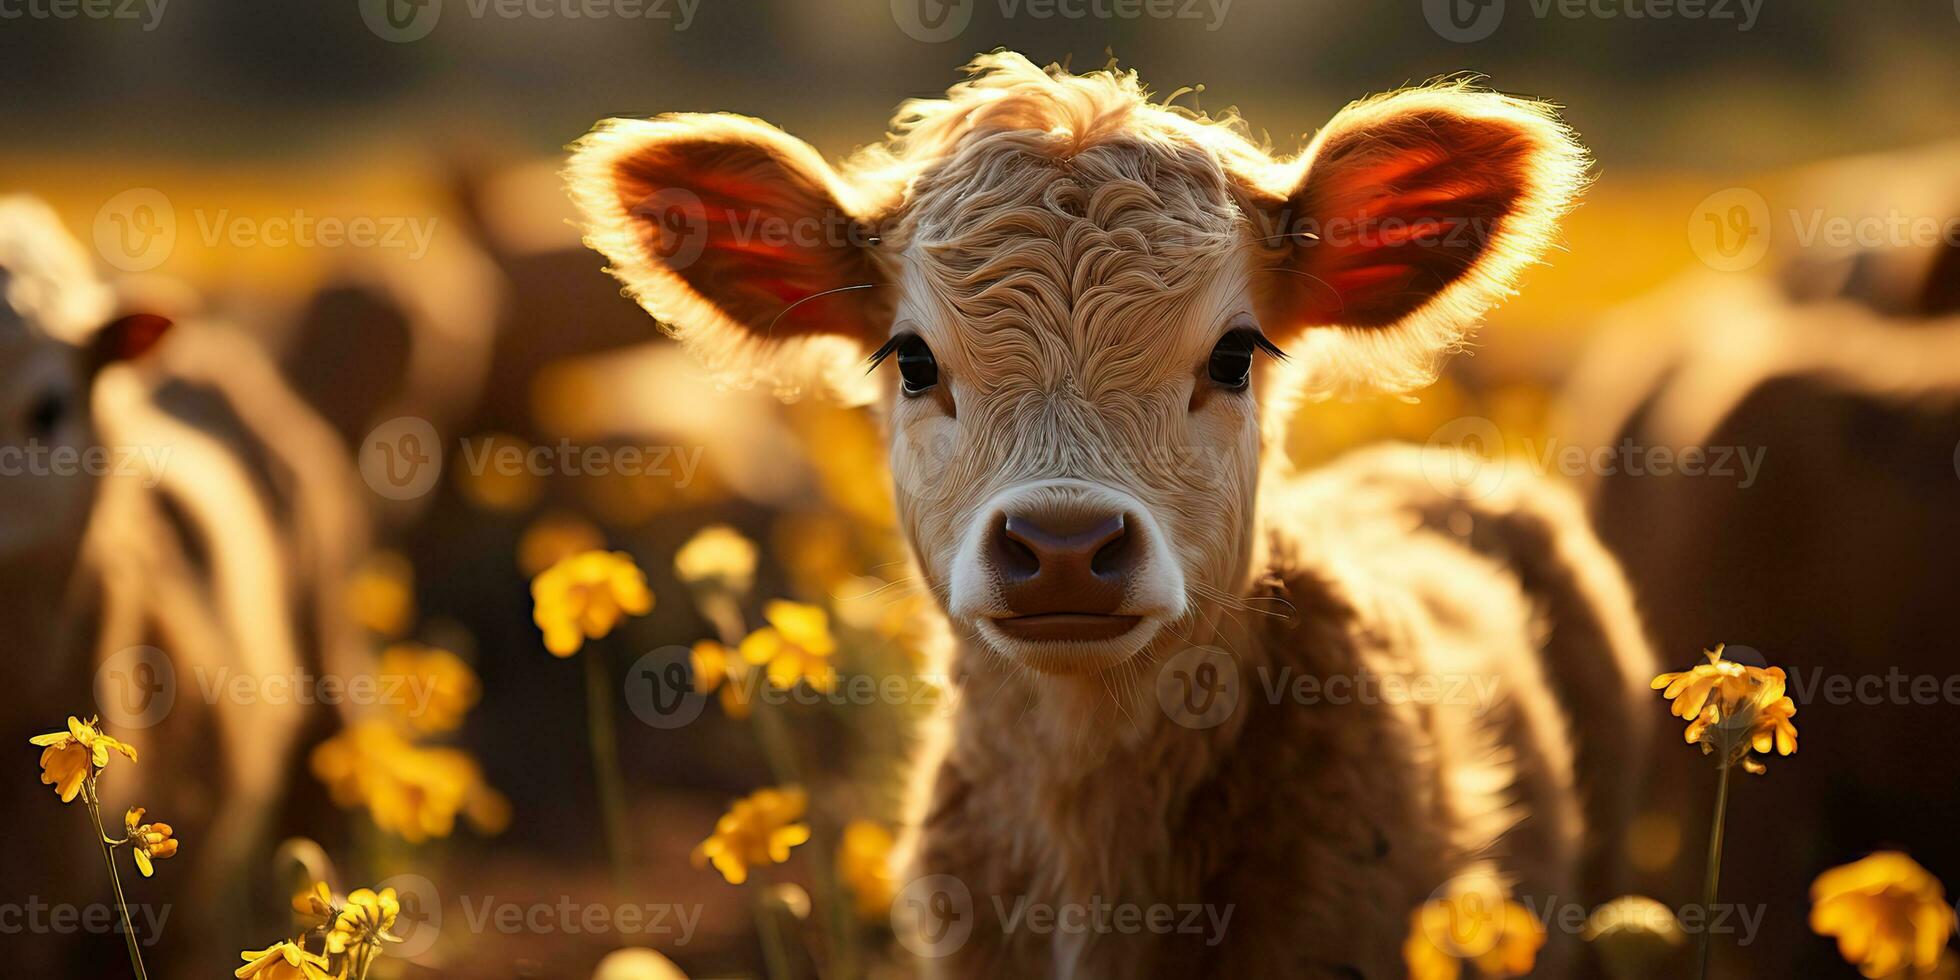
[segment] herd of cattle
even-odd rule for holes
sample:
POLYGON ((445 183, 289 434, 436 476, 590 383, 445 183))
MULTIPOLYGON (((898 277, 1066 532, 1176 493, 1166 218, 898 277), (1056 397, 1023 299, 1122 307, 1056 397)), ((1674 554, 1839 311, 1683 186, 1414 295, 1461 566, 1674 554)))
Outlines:
MULTIPOLYGON (((194 844, 136 900, 168 910, 161 949, 242 948, 231 925, 269 902, 263 871, 274 833, 306 828, 320 793, 304 775, 304 753, 343 720, 321 705, 204 697, 199 682, 218 675, 356 674, 368 669, 372 640, 346 617, 346 585, 373 542, 412 543, 429 501, 392 501, 369 491, 356 469, 358 442, 376 421, 406 415, 427 419, 446 443, 482 431, 538 432, 525 394, 548 365, 592 353, 666 347, 565 226, 550 219, 516 231, 490 181, 462 191, 462 227, 426 265, 352 269, 272 324, 228 324, 143 281, 110 282, 49 208, 28 197, 0 198, 0 635, 17 669, 0 694, 9 737, 28 738, 164 669, 176 675, 175 705, 98 704, 105 719, 142 724, 143 765, 118 767, 105 787, 110 810, 141 800, 194 844)), ((1569 382, 1560 437, 1581 445, 1747 454, 1761 463, 1747 480, 1614 469, 1584 479, 1596 528, 1627 571, 1662 669, 1680 669, 1717 641, 1787 668, 1801 710, 1803 752, 1740 788, 1733 801, 1724 899, 1769 908, 1745 960, 1760 975, 1817 975, 1830 947, 1808 936, 1803 895, 1816 872, 1879 847, 1903 847, 1938 874, 1960 874, 1960 756, 1950 750, 1960 699, 1948 628, 1960 547, 1960 244, 1772 256, 1761 271, 1690 276, 1614 314, 1569 382)), ((1665 867, 1635 859, 1623 885, 1680 907, 1695 895, 1712 778, 1684 746, 1660 746, 1651 773, 1613 776, 1643 808, 1638 843, 1679 852, 1665 867)), ((8 901, 99 905, 93 847, 30 779, 0 780, 17 829, 0 880, 8 901)), ((1847 213, 1899 204, 1871 199, 1871 186, 1913 186, 1921 214, 1955 205, 1944 186, 1902 180, 1952 156, 1933 152, 1904 161, 1862 160, 1816 171, 1804 205, 1847 213)), ((83 949, 120 951, 86 937, 49 936, 18 945, 26 975, 53 975, 83 949)))

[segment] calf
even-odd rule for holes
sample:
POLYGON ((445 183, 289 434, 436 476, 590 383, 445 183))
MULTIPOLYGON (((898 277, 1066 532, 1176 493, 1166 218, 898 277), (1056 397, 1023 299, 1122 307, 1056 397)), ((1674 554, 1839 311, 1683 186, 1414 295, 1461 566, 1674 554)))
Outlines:
MULTIPOLYGON (((368 671, 365 643, 343 612, 341 590, 366 533, 349 468, 330 432, 286 388, 254 342, 231 331, 144 314, 116 317, 116 291, 96 277, 83 249, 38 200, 0 198, 0 380, 7 414, 0 416, 0 603, 0 632, 17 678, 0 697, 10 736, 23 739, 78 715, 100 714, 111 732, 141 748, 141 764, 116 763, 102 784, 108 815, 137 804, 176 827, 185 849, 150 881, 132 885, 133 901, 180 912, 164 926, 162 962, 193 963, 168 951, 232 949, 247 938, 253 921, 243 875, 260 870, 306 727, 319 709, 268 686, 264 696, 233 697, 227 683, 368 671)), ((99 861, 76 813, 34 822, 36 846, 22 848, 4 875, 8 893, 83 906, 106 900, 99 861)), ((30 975, 85 971, 58 943, 36 944, 31 955, 57 959, 12 964, 30 975)), ((30 779, 8 785, 9 813, 48 811, 60 805, 30 779)), ((81 936, 80 950, 119 957, 118 944, 81 936)))
MULTIPOLYGON (((1642 649, 1619 576, 1562 493, 1521 480, 1508 497, 1461 504, 1435 489, 1413 451, 1371 451, 1305 480, 1285 475, 1269 425, 1306 393, 1358 386, 1416 388, 1548 245, 1584 179, 1584 154, 1545 106, 1448 83, 1352 104, 1297 157, 1274 159, 1240 126, 1152 102, 1131 73, 1072 75, 1004 53, 982 57, 945 99, 904 104, 889 139, 835 170, 808 146, 756 120, 720 114, 604 122, 576 147, 567 174, 592 244, 642 305, 717 367, 782 392, 876 397, 884 409, 902 526, 922 577, 959 636, 948 667, 963 696, 917 770, 906 897, 956 912, 920 942, 943 976, 1397 976, 1410 911, 1458 874, 1497 875, 1525 895, 1571 898, 1585 869, 1588 817, 1576 770, 1612 780, 1638 743, 1642 649), (1216 927, 1128 935, 1090 928, 1016 928, 1015 908, 1154 908, 1201 910, 1216 927), (1483 695, 1371 697, 1387 683, 1473 681, 1483 695)), ((1611 826, 1618 797, 1598 792, 1594 826, 1611 826)))

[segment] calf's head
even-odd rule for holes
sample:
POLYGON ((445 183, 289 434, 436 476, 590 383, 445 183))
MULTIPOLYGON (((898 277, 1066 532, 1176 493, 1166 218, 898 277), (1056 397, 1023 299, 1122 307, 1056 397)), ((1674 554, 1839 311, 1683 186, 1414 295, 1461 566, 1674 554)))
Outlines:
POLYGON ((885 408, 900 517, 923 574, 958 630, 997 654, 1046 673, 1087 673, 1127 661, 1204 604, 1245 587, 1261 456, 1260 415, 1275 412, 1275 392, 1358 384, 1408 390, 1432 379, 1438 362, 1551 242, 1556 220, 1584 182, 1584 154, 1543 106, 1453 84, 1396 93, 1348 106, 1296 157, 1276 158, 1248 139, 1235 119, 1212 120, 1150 101, 1133 75, 1105 71, 1077 77, 1003 53, 981 58, 945 99, 905 103, 888 138, 835 169, 809 146, 759 121, 722 114, 605 121, 577 146, 567 174, 591 243, 645 307, 717 368, 788 391, 878 398, 885 408))
POLYGON ((47 573, 72 561, 87 522, 94 480, 108 467, 91 423, 90 396, 96 374, 108 364, 141 354, 163 335, 169 321, 147 314, 112 317, 116 304, 111 290, 98 279, 82 246, 65 231, 54 212, 38 200, 19 196, 0 198, 0 572, 29 576, 59 587, 61 576, 47 573))

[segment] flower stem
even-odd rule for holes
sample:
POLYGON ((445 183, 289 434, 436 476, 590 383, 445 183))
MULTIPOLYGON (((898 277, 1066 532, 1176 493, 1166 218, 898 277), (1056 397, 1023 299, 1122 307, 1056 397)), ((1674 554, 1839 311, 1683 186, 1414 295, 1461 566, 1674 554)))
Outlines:
POLYGON ((630 859, 626 823, 624 786, 619 763, 612 698, 613 690, 605 663, 597 649, 588 649, 584 657, 586 669, 588 733, 604 824, 613 885, 617 897, 626 897, 630 859))
POLYGON ((120 881, 112 850, 101 819, 99 801, 96 791, 94 776, 90 775, 85 779, 83 796, 94 826, 97 839, 110 875, 114 895, 121 918, 125 938, 135 977, 139 980, 148 980, 135 935, 132 920, 120 881))
POLYGON ((758 897, 755 914, 761 936, 767 973, 771 980, 790 980, 794 975, 791 968, 787 945, 782 934, 782 927, 775 910, 767 900, 766 895, 758 897))
MULTIPOLYGON (((1733 764, 1724 764, 1720 769, 1717 800, 1711 830, 1707 861, 1707 869, 1702 900, 1704 924, 1713 921, 1713 907, 1718 887, 1730 776, 1733 764)), ((1711 952, 1709 930, 1705 928, 1700 933, 1698 979, 1707 980, 1711 952)))

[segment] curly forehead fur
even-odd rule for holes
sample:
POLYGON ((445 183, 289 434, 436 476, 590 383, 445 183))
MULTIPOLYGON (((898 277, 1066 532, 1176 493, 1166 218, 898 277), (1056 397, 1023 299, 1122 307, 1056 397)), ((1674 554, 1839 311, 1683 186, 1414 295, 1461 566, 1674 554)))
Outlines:
POLYGON ((1079 76, 1039 69, 1017 54, 983 56, 970 67, 975 76, 940 100, 916 100, 901 107, 893 137, 861 154, 846 172, 886 181, 894 170, 912 174, 902 185, 907 199, 887 238, 912 260, 908 285, 960 320, 957 336, 946 339, 1005 368, 994 377, 1055 388, 1074 381, 1087 396, 1131 390, 1178 352, 1180 326, 1245 285, 1230 280, 1255 232, 1221 163, 1221 154, 1250 162, 1262 155, 1241 134, 1236 120, 1215 121, 1152 101, 1134 73, 1102 72, 1079 76))

